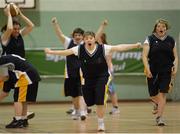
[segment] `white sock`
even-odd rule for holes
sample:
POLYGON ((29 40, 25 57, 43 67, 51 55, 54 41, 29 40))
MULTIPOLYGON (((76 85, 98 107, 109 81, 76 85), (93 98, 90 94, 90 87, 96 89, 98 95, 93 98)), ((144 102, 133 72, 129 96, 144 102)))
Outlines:
POLYGON ((85 116, 86 114, 84 110, 81 110, 80 113, 81 116, 85 116))
POLYGON ((27 119, 27 116, 22 116, 23 121, 25 119, 27 119))
POLYGON ((102 118, 98 118, 98 123, 104 123, 104 119, 102 118))
POLYGON ((15 116, 16 121, 17 120, 21 120, 22 118, 22 116, 15 116))

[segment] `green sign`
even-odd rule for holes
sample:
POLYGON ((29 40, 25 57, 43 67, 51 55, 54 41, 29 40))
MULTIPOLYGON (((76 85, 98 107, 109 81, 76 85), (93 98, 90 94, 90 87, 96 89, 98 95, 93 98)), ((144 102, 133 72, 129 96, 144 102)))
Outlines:
MULTIPOLYGON (((32 64, 36 67, 41 75, 64 75, 65 59, 65 57, 63 56, 51 55, 46 55, 43 50, 28 50, 30 51, 26 51, 26 59, 32 64)), ((142 62, 141 57, 142 52, 138 50, 134 50, 136 51, 119 52, 113 53, 112 57, 113 61, 114 69, 115 73, 142 73, 143 71, 143 66, 142 62)))

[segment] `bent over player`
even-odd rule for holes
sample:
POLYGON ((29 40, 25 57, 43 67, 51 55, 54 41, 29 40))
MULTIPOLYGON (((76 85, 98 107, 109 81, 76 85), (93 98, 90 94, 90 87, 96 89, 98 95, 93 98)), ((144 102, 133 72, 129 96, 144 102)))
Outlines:
POLYGON ((36 69, 23 58, 19 56, 12 54, 13 55, 8 55, 0 57, 0 70, 2 70, 0 76, 0 84, 2 89, 3 89, 0 94, 0 101, 8 95, 11 89, 14 89, 14 100, 15 118, 14 116, 12 122, 7 125, 6 124, 6 128, 21 128, 26 127, 28 126, 27 115, 27 102, 35 102, 36 100, 38 88, 39 80, 40 82, 40 77, 36 69))

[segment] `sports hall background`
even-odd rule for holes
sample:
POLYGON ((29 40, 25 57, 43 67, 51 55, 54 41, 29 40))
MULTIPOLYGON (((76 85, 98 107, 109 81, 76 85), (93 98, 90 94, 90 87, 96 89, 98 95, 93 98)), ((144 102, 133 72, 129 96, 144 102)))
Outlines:
MULTIPOLYGON (((105 31, 107 34, 109 44, 134 43, 139 41, 143 43, 145 39, 145 37, 151 34, 156 19, 161 18, 167 19, 171 26, 169 33, 171 35, 175 38, 177 43, 178 53, 180 56, 180 51, 179 47, 180 43, 180 0, 107 0, 35 0, 35 8, 31 9, 23 9, 24 14, 30 18, 34 22, 36 26, 28 37, 24 37, 27 54, 27 59, 32 62, 34 66, 38 68, 41 72, 42 80, 40 84, 37 100, 40 102, 69 101, 69 98, 65 98, 63 95, 63 74, 62 74, 64 66, 56 66, 56 63, 47 63, 46 58, 43 52, 43 47, 51 47, 61 49, 62 45, 59 41, 51 25, 51 18, 55 16, 58 20, 65 35, 69 36, 73 29, 77 27, 81 27, 86 30, 93 30, 95 33, 103 19, 108 19, 109 23, 105 31), (55 71, 56 69, 56 74, 46 75, 49 73, 42 70, 55 71), (54 67, 50 66, 53 64, 54 67)), ((148 100, 148 95, 147 88, 141 61, 140 60, 141 69, 137 71, 131 71, 127 73, 121 72, 116 74, 115 79, 116 89, 119 100, 148 100)), ((174 90, 168 95, 168 100, 179 101, 180 99, 180 70, 179 70, 176 78, 174 90)), ((0 28, 6 23, 6 19, 4 16, 2 6, 0 12, 0 28)), ((11 96, 7 98, 2 102, 12 102, 11 96)))

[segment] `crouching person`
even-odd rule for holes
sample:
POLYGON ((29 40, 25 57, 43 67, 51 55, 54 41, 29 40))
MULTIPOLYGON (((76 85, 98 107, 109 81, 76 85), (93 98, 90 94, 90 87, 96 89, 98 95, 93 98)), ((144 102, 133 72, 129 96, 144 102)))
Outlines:
POLYGON ((0 94, 0 101, 4 99, 9 93, 11 89, 14 89, 14 103, 15 115, 13 118, 12 122, 10 122, 7 126, 6 124, 6 128, 21 128, 26 127, 28 126, 27 111, 28 106, 28 102, 35 102, 36 100, 38 88, 39 80, 40 82, 40 77, 36 69, 23 58, 19 56, 12 54, 13 55, 8 55, 0 57, 0 83, 2 90, 0 94))

